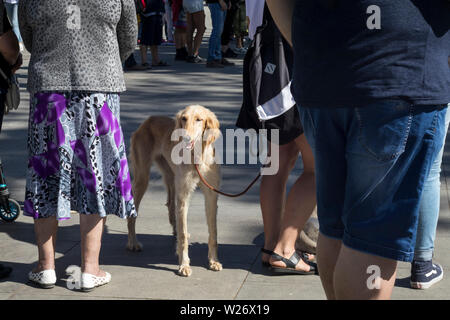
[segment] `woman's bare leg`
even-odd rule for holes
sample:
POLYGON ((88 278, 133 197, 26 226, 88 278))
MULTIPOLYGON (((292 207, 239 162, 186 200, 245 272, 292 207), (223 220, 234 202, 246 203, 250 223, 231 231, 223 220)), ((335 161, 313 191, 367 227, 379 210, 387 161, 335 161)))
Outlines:
POLYGON ((141 64, 147 63, 147 49, 148 47, 144 45, 142 45, 140 46, 141 60, 141 64))
POLYGON ((158 52, 158 46, 154 45, 149 47, 151 48, 150 49, 152 57, 152 65, 158 65, 160 61, 159 55, 158 52))
POLYGON ((33 272, 39 272, 44 270, 55 269, 55 248, 58 223, 57 219, 53 216, 54 217, 35 219, 34 222, 34 226, 36 241, 38 248, 38 264, 33 270, 33 272))
POLYGON ((106 222, 106 218, 102 218, 97 214, 92 214, 88 215, 84 214, 80 214, 80 222, 81 244, 81 256, 82 260, 81 265, 81 271, 98 276, 105 276, 104 272, 100 270, 99 263, 99 259, 101 244, 101 240, 105 222, 106 222))
MULTIPOLYGON (((277 243, 279 236, 284 207, 287 180, 290 172, 294 166, 299 154, 299 149, 295 141, 293 141, 285 145, 280 146, 273 144, 271 144, 270 148, 279 148, 279 170, 276 175, 263 175, 260 188, 260 201, 264 227, 264 233, 265 239, 264 244, 264 248, 268 250, 273 250, 277 243)), ((270 257, 266 254, 263 254, 262 259, 264 262, 268 262, 270 257)))
MULTIPOLYGON (((285 211, 281 223, 281 227, 278 242, 274 250, 278 254, 286 258, 290 258, 295 251, 295 244, 298 237, 299 233, 303 228, 306 222, 310 217, 316 206, 315 174, 314 173, 314 159, 312 150, 307 142, 304 133, 294 141, 299 148, 302 156, 304 170, 302 174, 297 180, 290 191, 286 202, 285 211)), ((301 260, 295 267, 300 270, 309 271, 309 266, 301 260)), ((272 258, 270 262, 273 266, 285 267, 285 263, 281 261, 272 261, 272 258)))

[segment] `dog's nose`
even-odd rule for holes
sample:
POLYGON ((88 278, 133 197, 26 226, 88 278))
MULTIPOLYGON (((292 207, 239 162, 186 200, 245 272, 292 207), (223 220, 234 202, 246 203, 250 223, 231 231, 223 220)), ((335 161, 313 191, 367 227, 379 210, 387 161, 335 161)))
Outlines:
POLYGON ((194 142, 195 140, 191 138, 192 137, 185 135, 187 136, 183 136, 183 142, 186 148, 189 149, 193 149, 194 145, 194 142))

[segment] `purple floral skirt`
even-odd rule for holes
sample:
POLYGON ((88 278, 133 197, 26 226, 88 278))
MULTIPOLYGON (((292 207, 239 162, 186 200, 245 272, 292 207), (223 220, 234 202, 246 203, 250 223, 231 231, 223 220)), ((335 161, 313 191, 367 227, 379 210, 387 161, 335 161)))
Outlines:
POLYGON ((77 92, 67 92, 63 93, 38 93, 31 97, 28 136, 28 163, 24 214, 36 219, 55 216, 60 220, 69 219, 71 209, 81 214, 98 214, 103 217, 109 214, 114 214, 123 218, 137 215, 132 194, 131 183, 122 131, 120 125, 120 99, 118 94, 112 94, 77 92))

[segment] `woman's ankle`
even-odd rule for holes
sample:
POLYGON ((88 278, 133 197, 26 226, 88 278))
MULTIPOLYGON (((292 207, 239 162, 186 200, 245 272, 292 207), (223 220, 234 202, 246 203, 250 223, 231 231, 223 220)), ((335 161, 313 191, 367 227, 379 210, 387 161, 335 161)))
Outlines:
POLYGON ((52 263, 53 262, 41 261, 43 262, 38 262, 37 266, 33 269, 33 272, 40 272, 46 270, 55 270, 55 266, 54 262, 52 263))
POLYGON ((100 264, 87 264, 81 266, 81 272, 84 273, 88 273, 96 276, 100 276, 104 275, 104 273, 101 269, 99 265, 100 264))
POLYGON ((284 257, 286 257, 288 258, 292 256, 292 253, 293 255, 295 251, 295 247, 293 246, 285 246, 277 245, 274 250, 274 252, 284 257))

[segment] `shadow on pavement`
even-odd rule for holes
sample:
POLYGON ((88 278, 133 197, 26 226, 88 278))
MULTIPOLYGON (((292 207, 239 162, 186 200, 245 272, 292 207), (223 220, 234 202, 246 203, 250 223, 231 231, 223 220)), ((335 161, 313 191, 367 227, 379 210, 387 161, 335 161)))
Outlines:
MULTIPOLYGON (((169 271, 176 275, 178 268, 178 261, 175 251, 176 242, 174 236, 157 234, 138 234, 138 239, 143 245, 143 252, 131 252, 126 250, 127 234, 123 233, 110 233, 107 225, 103 235, 100 262, 102 266, 124 266, 138 268, 169 271)), ((69 226, 60 226, 58 230, 56 249, 56 254, 64 254, 55 260, 58 279, 66 279, 65 270, 69 265, 80 265, 81 258, 79 234, 79 224, 69 226)), ((226 244, 218 244, 219 259, 225 269, 238 269, 250 271, 255 260, 257 249, 254 245, 226 244)), ((35 245, 34 230, 32 223, 15 222, 10 224, 0 223, 0 233, 5 233, 14 240, 35 245)), ((208 247, 206 243, 192 242, 189 246, 189 254, 191 261, 191 266, 208 268, 208 247)), ((36 262, 30 263, 18 263, 10 262, 6 264, 14 269, 13 273, 5 280, 33 286, 27 279, 27 274, 35 266, 36 262)), ((57 285, 67 286, 64 281, 58 281, 57 285)))

